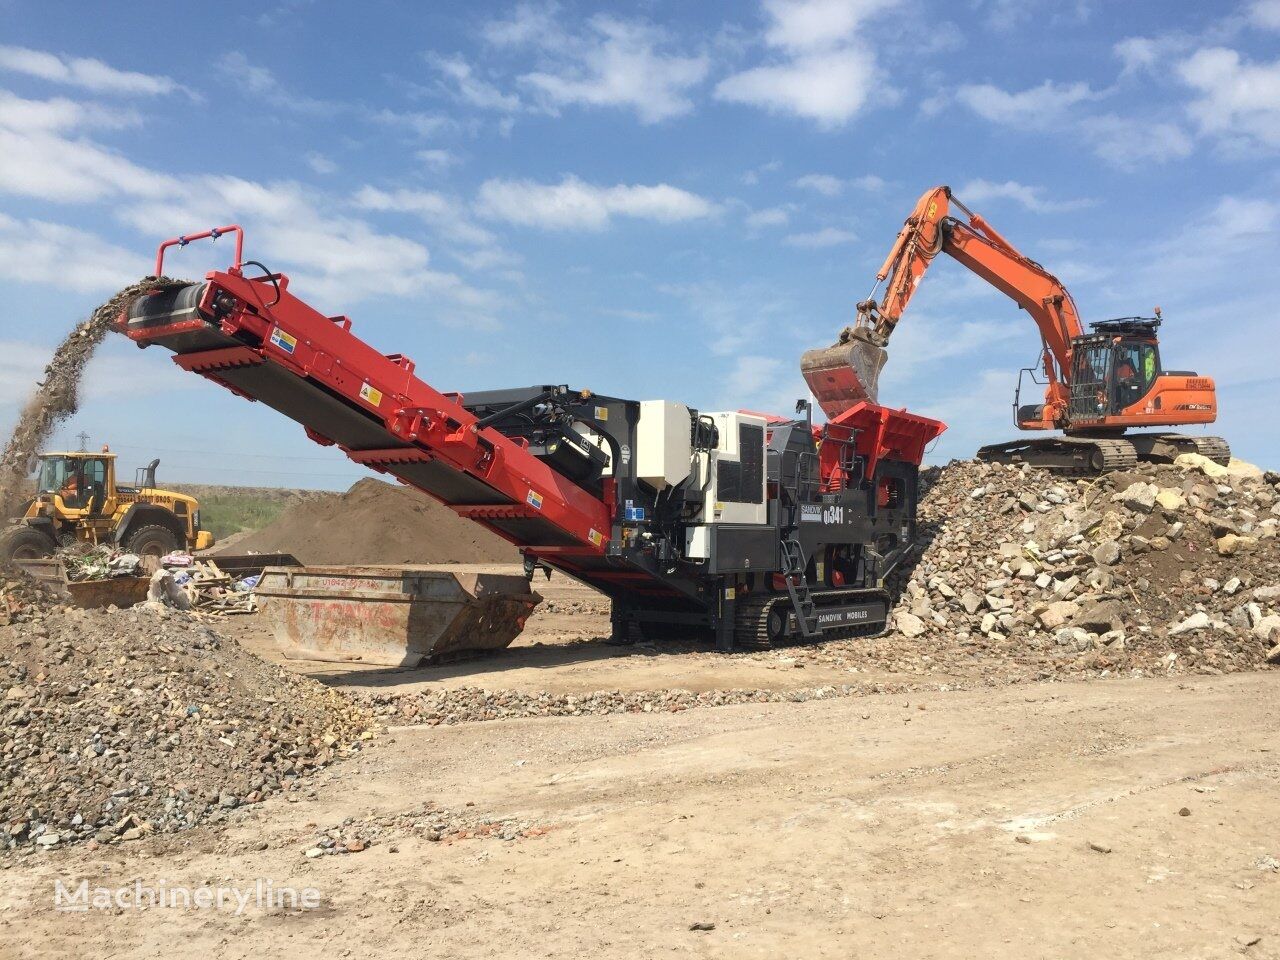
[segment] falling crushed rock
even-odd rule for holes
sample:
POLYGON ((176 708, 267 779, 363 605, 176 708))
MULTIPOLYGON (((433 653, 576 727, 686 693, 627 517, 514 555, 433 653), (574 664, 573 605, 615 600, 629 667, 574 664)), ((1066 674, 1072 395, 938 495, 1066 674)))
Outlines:
POLYGON ((0 455, 0 507, 8 517, 22 498, 27 478, 36 457, 56 426, 78 410, 80 382, 86 365, 120 313, 139 296, 150 290, 184 285, 189 282, 162 277, 147 277, 125 287, 94 310, 89 319, 72 330, 57 348, 33 394, 24 406, 12 435, 0 455))

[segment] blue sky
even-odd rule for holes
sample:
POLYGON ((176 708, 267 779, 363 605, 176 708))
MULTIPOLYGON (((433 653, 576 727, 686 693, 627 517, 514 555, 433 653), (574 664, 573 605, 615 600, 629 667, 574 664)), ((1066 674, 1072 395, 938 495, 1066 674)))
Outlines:
MULTIPOLYGON (((797 359, 850 322, 897 230, 920 192, 942 182, 1069 286, 1086 321, 1163 309, 1165 365, 1215 375, 1222 412, 1218 429, 1244 458, 1280 467, 1275 289, 1280 273, 1280 0, 1228 3, 953 0, 771 0, 736 3, 261 3, 101 5, 0 0, 0 424, 7 426, 61 334, 108 294, 148 271, 158 240, 233 220, 246 225, 247 254, 291 275, 295 292, 326 311, 351 315, 357 332, 384 351, 410 354, 422 377, 444 391, 558 382, 637 399, 664 397, 702 408, 789 409, 803 390, 797 359)), ((343 488, 362 473, 338 454, 312 445, 298 427, 113 336, 90 367, 86 408, 59 433, 63 444, 81 430, 135 462, 160 455, 162 480, 343 488)), ((1037 356, 1037 332, 1010 301, 940 257, 895 335, 881 400, 945 419, 951 426, 930 459, 970 456, 978 444, 1013 438, 1010 409, 1017 370, 1037 356)), ((172 261, 172 272, 192 277, 229 260, 229 247, 190 248, 172 261)))

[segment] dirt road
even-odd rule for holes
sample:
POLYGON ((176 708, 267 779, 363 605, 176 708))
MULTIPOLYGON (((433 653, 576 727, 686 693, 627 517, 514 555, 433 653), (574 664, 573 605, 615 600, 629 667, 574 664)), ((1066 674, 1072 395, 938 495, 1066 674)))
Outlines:
POLYGON ((77 848, 14 861, 0 875, 0 953, 6 956, 255 957, 287 951, 289 957, 649 957, 671 953, 715 957, 1280 957, 1280 747, 1280 672, 1180 680, 1128 680, 691 710, 684 713, 555 718, 392 730, 358 760, 333 767, 316 781, 313 800, 259 804, 228 830, 206 830, 93 852, 77 848), (57 878, 113 887, 133 883, 251 885, 256 878, 319 889, 323 904, 313 911, 138 910, 62 914, 51 907, 57 878), (409 826, 386 828, 367 851, 307 859, 317 827, 411 812, 427 802, 519 819, 550 832, 512 841, 489 838, 434 842, 409 826))

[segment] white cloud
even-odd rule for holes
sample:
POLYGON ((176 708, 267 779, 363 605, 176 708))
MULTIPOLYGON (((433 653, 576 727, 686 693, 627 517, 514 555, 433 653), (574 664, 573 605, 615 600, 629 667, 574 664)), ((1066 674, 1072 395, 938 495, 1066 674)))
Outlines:
POLYGON ((263 103, 308 116, 331 116, 342 111, 345 106, 339 103, 312 98, 287 89, 276 77, 270 69, 252 64, 241 51, 228 51, 215 61, 215 66, 219 74, 247 94, 263 103))
POLYGON ((844 189, 844 182, 838 178, 827 174, 809 174, 800 177, 793 181, 793 186, 814 191, 828 197, 838 196, 844 189))
POLYGON ((772 356, 747 355, 734 358, 733 366, 723 381, 723 395, 728 398, 733 398, 730 402, 740 407, 765 393, 772 392, 785 369, 782 360, 772 356))
POLYGON ((83 128, 119 129, 139 124, 142 118, 135 112, 104 108, 92 103, 81 103, 60 97, 47 100, 27 100, 0 88, 0 127, 23 132, 41 131, 54 132, 83 128))
POLYGON ((1280 30, 1280 0, 1254 0, 1248 5, 1247 12, 1249 20, 1253 25, 1270 30, 1280 30))
POLYGON ((1188 112, 1202 133, 1223 138, 1228 144, 1244 148, 1252 144, 1261 144, 1270 147, 1280 146, 1280 60, 1267 63, 1252 63, 1244 60, 1236 50, 1217 47, 1199 50, 1179 66, 1177 71, 1182 81, 1200 94, 1188 107, 1188 112))
POLYGON ((355 195, 353 202, 358 209, 386 212, 401 212, 415 216, 434 227, 447 239, 475 246, 491 246, 497 241, 491 232, 473 222, 462 205, 438 192, 404 189, 387 192, 370 186, 364 186, 355 195))
POLYGON ((319 99, 300 94, 284 85, 270 69, 253 64, 241 51, 228 51, 214 63, 217 71, 251 100, 310 118, 332 118, 345 117, 401 131, 420 138, 430 137, 455 124, 449 117, 419 111, 402 111, 384 107, 375 110, 360 103, 319 99))
POLYGON ((1084 83, 1059 84, 1046 81, 1038 86, 1016 92, 1010 92, 988 84, 963 86, 956 91, 956 99, 979 116, 991 122, 1021 130, 1048 131, 1074 135, 1089 146, 1098 157, 1117 168, 1133 170, 1151 164, 1184 157, 1190 154, 1193 145, 1191 139, 1177 123, 1148 116, 1124 117, 1111 113, 1083 115, 1080 106, 1102 99, 1109 94, 1094 90, 1084 83))
POLYGON ((1113 52, 1122 62, 1122 77, 1147 72, 1160 72, 1169 59, 1186 51, 1191 42, 1190 38, 1180 34, 1169 34, 1156 37, 1130 37, 1116 43, 1113 47, 1113 52))
POLYGON ((801 248, 814 249, 828 247, 851 242, 857 239, 856 234, 846 230, 832 227, 827 227, 816 231, 789 235, 784 240, 788 245, 801 248))
POLYGON ((775 160, 766 163, 756 168, 746 171, 740 178, 742 183, 749 186, 758 185, 762 174, 771 173, 775 172, 780 169, 782 165, 780 161, 775 160))
POLYGON ((1218 200, 1214 207, 1180 234, 1178 245, 1186 249, 1198 249, 1207 255, 1220 256, 1229 259, 1235 257, 1241 249, 1248 248, 1253 241, 1268 237, 1274 242, 1280 230, 1280 202, 1260 197, 1224 196, 1218 200))
POLYGON ((899 0, 764 0, 763 9, 768 23, 763 36, 764 43, 775 52, 775 59, 724 78, 714 89, 717 99, 754 106, 774 112, 793 114, 813 121, 828 129, 843 125, 865 108, 877 95, 883 103, 895 101, 897 94, 885 81, 883 68, 878 64, 874 48, 859 35, 866 20, 896 5, 899 0))
POLYGON ((824 128, 837 127, 851 119, 866 105, 879 80, 874 55, 864 48, 851 48, 798 56, 780 64, 756 67, 726 78, 716 86, 715 95, 718 99, 759 107, 773 112, 790 113, 816 122, 824 128))
POLYGON ((416 158, 431 167, 438 169, 442 169, 458 162, 458 158, 448 150, 442 149, 425 149, 415 152, 416 158))
POLYGON ((705 55, 690 56, 668 51, 673 39, 666 32, 650 24, 603 14, 590 16, 581 32, 571 32, 558 23, 555 6, 540 7, 521 5, 509 19, 487 23, 483 33, 490 43, 510 47, 534 46, 543 61, 539 69, 521 75, 518 80, 550 111, 569 105, 632 108, 644 123, 654 123, 691 112, 694 106, 688 94, 706 78, 711 62, 705 55))
POLYGON ((860 189, 870 192, 880 192, 888 183, 882 178, 873 174, 867 174, 853 179, 851 182, 860 189))
POLYGON ((534 45, 553 51, 560 51, 570 44, 569 38, 557 21, 558 7, 553 3, 539 4, 531 2, 521 2, 516 7, 511 16, 505 19, 489 21, 483 25, 482 34, 486 41, 496 46, 511 46, 534 45))
POLYGON ((440 85, 454 98, 465 104, 483 109, 509 113, 520 109, 521 105, 518 95, 504 93, 493 84, 476 75, 470 64, 460 55, 446 57, 435 53, 426 53, 423 58, 441 75, 440 85))
POLYGON ((1047 213, 1067 211, 1092 206, 1094 201, 1083 199, 1060 201, 1051 201, 1044 197, 1044 188, 1026 185, 1011 180, 998 183, 982 179, 969 181, 958 193, 962 200, 979 204, 998 199, 1012 200, 1028 210, 1039 213, 1047 213))
MULTIPOLYGON (((364 219, 321 212, 312 195, 303 185, 289 181, 262 183, 229 176, 204 176, 185 179, 174 194, 159 199, 138 201, 118 211, 122 219, 151 236, 168 236, 217 222, 235 221, 245 226, 250 253, 274 269, 287 270, 301 294, 312 302, 341 310, 358 301, 384 296, 407 297, 432 292, 436 319, 446 323, 492 324, 492 315, 503 303, 493 292, 473 287, 456 275, 431 269, 429 249, 414 239, 381 231, 364 219)), ((223 263, 227 253, 207 246, 180 254, 172 269, 179 270, 183 256, 204 264, 211 255, 223 263)))
POLYGON ((571 176, 556 184, 543 184, 527 180, 491 179, 482 184, 478 196, 478 209, 485 216, 519 225, 551 229, 603 229, 614 215, 671 223, 706 218, 717 212, 717 206, 707 199, 667 184, 601 186, 591 185, 571 176))
MULTIPOLYGON (((706 328, 706 349, 714 357, 732 357, 740 354, 744 344, 760 343, 771 337, 775 347, 789 338, 803 337, 803 323, 793 323, 798 314, 796 306, 780 299, 777 285, 749 281, 727 286, 712 280, 703 280, 695 283, 677 284, 660 284, 657 290, 683 302, 690 319, 706 328)), ((743 401, 740 397, 730 402, 740 406, 743 401)), ((796 350, 796 357, 805 348, 796 350)))
POLYGON ((796 399, 809 397, 809 392, 799 372, 797 364, 787 362, 775 356, 752 354, 731 356, 731 366, 718 380, 714 401, 719 408, 751 411, 784 416, 793 415, 796 399))
POLYGON ((73 58, 16 46, 0 46, 0 68, 56 83, 77 87, 99 94, 138 95, 161 95, 184 89, 169 77, 118 70, 94 58, 73 58))
POLYGON ((10 281, 78 291, 114 291, 150 272, 153 266, 146 257, 108 242, 79 228, 37 220, 22 221, 0 214, 0 277, 10 281))
POLYGON ((401 130, 422 138, 433 136, 452 124, 449 119, 438 115, 415 111, 398 111, 384 108, 369 115, 369 119, 376 123, 387 127, 401 130))
POLYGON ((1012 93, 990 84, 963 85, 956 92, 956 99, 981 117, 995 123, 1035 128, 1042 128, 1050 125, 1060 118, 1074 105, 1099 98, 1086 83, 1059 84, 1047 80, 1038 86, 1012 93))
POLYGON ((896 5, 899 0, 764 0, 762 5, 770 22, 765 34, 765 40, 769 45, 791 50, 810 50, 853 39, 859 28, 867 19, 896 5))
POLYGON ((789 211, 783 207, 772 207, 755 211, 747 215, 745 219, 747 226, 756 229, 768 227, 783 226, 789 222, 789 211))
POLYGON ((1113 114, 1105 114, 1080 120, 1077 129, 1085 141, 1089 143, 1095 154, 1115 167, 1127 170, 1136 170, 1148 165, 1189 156, 1193 148, 1192 138, 1176 123, 1143 119, 1123 118, 1113 114))
POLYGON ((336 172, 338 168, 337 164, 327 157, 322 154, 313 151, 306 154, 304 159, 308 166, 316 173, 322 175, 327 175, 336 172))
POLYGON ((0 90, 0 191, 59 202, 82 202, 118 195, 158 194, 172 187, 173 179, 143 168, 87 139, 69 137, 70 132, 95 126, 119 126, 119 116, 65 100, 28 101, 0 90))
MULTIPOLYGON (((336 307, 376 296, 409 296, 426 292, 435 294, 437 318, 444 322, 491 323, 491 313, 503 304, 495 293, 473 287, 455 275, 430 269, 427 247, 407 237, 382 232, 363 219, 322 214, 312 193, 296 182, 261 183, 236 177, 212 175, 173 177, 142 167, 86 138, 86 129, 112 120, 98 112, 66 101, 27 101, 0 92, 0 191, 59 202, 113 201, 118 218, 144 232, 149 241, 230 221, 244 224, 257 258, 292 271, 309 298, 331 299, 336 307)), ((65 284, 77 289, 104 286, 111 277, 116 286, 127 257, 122 250, 87 237, 84 250, 68 249, 67 228, 36 221, 27 224, 34 253, 21 244, 10 262, 23 264, 24 276, 37 276, 42 263, 60 259, 65 284)), ((187 266, 225 265, 225 251, 202 244, 177 258, 187 266)), ((124 279, 138 271, 130 265, 124 279)))

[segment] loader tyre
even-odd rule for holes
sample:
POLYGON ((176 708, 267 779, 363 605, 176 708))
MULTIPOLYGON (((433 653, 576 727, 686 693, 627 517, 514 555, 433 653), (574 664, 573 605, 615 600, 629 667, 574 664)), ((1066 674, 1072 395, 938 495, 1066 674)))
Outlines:
POLYGON ((138 528, 130 533, 125 542, 125 548, 128 552, 143 556, 147 555, 161 557, 176 550, 179 544, 173 532, 163 525, 150 524, 138 528))
POLYGON ((5 565, 17 560, 28 560, 45 558, 53 555, 55 546, 48 536, 37 530, 27 526, 14 526, 0 534, 0 565, 5 565))

